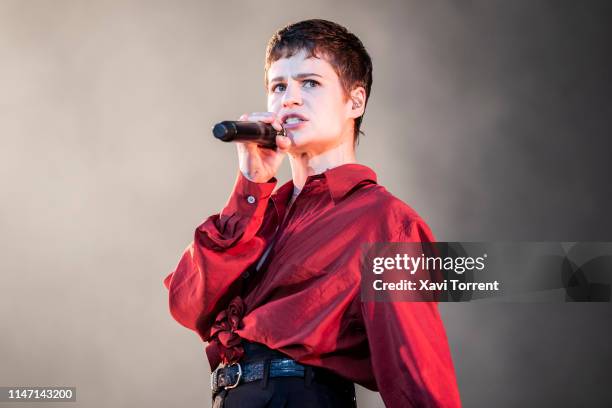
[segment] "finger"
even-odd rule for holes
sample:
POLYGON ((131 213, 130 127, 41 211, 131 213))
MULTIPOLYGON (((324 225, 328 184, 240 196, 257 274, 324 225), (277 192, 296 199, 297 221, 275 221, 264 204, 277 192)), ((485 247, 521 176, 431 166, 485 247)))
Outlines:
POLYGON ((282 123, 281 125, 280 118, 276 116, 275 115, 273 122, 272 120, 271 125, 278 131, 279 131, 283 130, 282 123))
POLYGON ((251 119, 256 119, 254 118, 261 119, 274 118, 277 116, 272 112, 252 112, 246 115, 251 119))
POLYGON ((276 135, 276 143, 279 151, 284 152, 285 152, 289 149, 291 145, 291 141, 289 137, 285 136, 278 135, 277 137, 276 135))
POLYGON ((245 141, 243 142, 236 142, 239 152, 245 153, 249 155, 256 153, 258 150, 258 146, 257 144, 252 142, 245 141))
POLYGON ((248 151, 248 143, 242 142, 238 142, 238 141, 235 143, 240 154, 241 153, 247 153, 248 151))
POLYGON ((258 115, 260 114, 255 114, 250 116, 250 119, 255 121, 259 121, 267 123, 271 123, 275 121, 275 117, 274 114, 264 114, 258 115))
POLYGON ((262 112, 254 112, 252 113, 245 113, 240 116, 239 120, 250 121, 255 121, 259 120, 266 121, 271 117, 272 113, 262 112))
POLYGON ((247 150, 249 154, 257 154, 258 150, 259 152, 259 145, 258 147, 257 143, 249 142, 245 142, 247 143, 244 143, 247 150))

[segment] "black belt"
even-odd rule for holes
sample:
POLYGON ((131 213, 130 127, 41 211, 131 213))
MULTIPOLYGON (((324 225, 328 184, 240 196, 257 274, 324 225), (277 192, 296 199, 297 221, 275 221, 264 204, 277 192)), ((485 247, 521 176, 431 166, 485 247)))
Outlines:
POLYGON ((311 370, 313 377, 320 381, 326 382, 349 383, 349 382, 336 375, 314 367, 309 367, 302 365, 291 359, 285 358, 268 360, 237 363, 217 368, 211 375, 211 387, 213 395, 217 393, 220 389, 229 389, 234 388, 240 384, 260 380, 266 377, 266 367, 268 372, 267 375, 269 378, 278 377, 298 377, 303 378, 307 376, 309 370, 311 370))

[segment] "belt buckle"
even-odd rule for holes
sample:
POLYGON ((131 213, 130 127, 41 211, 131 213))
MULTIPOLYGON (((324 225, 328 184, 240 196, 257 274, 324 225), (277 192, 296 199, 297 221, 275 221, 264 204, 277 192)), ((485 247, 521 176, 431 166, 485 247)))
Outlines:
POLYGON ((223 387, 226 389, 226 390, 234 388, 238 386, 243 372, 242 373, 242 368, 239 362, 237 362, 229 365, 228 367, 230 367, 234 365, 237 365, 238 367, 238 375, 235 384, 231 385, 227 385, 223 387))
POLYGON ((237 364, 238 368, 238 375, 235 383, 231 385, 227 385, 222 388, 226 389, 226 390, 234 388, 238 386, 243 373, 240 363, 236 362, 226 366, 219 366, 215 369, 211 375, 210 385, 213 393, 214 393, 219 389, 218 382, 218 371, 221 369, 227 368, 237 364))

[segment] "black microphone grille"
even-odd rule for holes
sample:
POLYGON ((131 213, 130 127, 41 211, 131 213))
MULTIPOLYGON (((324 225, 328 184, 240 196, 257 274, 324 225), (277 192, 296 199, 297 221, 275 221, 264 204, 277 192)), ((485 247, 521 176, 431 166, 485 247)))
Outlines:
POLYGON ((214 137, 223 141, 228 141, 232 140, 232 137, 235 136, 236 131, 235 127, 231 126, 227 126, 227 122, 225 121, 215 124, 212 130, 214 137))

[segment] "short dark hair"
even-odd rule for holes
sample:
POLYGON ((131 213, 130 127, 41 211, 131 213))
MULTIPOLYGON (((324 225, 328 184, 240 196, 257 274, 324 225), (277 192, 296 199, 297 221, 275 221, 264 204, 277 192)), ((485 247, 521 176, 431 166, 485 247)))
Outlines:
MULTIPOLYGON (((272 63, 282 58, 288 58, 303 50, 305 51, 308 57, 324 58, 334 69, 339 77, 346 98, 350 97, 350 91, 358 86, 364 87, 366 94, 366 106, 370 95, 372 83, 372 63, 369 55, 359 38, 340 25, 331 21, 319 19, 310 19, 287 25, 276 32, 268 42, 266 52, 264 81, 267 88, 268 71, 272 63)), ((364 134, 360 130, 363 115, 355 119, 354 126, 354 143, 357 143, 359 134, 364 134)))

